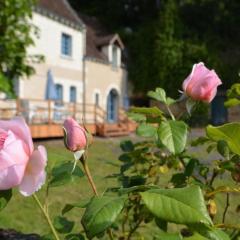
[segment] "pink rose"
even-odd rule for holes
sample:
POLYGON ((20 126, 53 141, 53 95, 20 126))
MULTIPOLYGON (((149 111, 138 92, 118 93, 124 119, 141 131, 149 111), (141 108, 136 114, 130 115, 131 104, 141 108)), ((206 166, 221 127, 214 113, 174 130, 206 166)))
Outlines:
POLYGON ((6 190, 18 186, 20 191, 24 196, 28 196, 32 194, 40 188, 44 184, 45 180, 45 168, 47 160, 47 156, 45 148, 43 146, 39 146, 37 150, 34 150, 33 143, 31 136, 30 130, 23 118, 17 117, 13 119, 8 121, 0 121, 0 190, 6 190))
POLYGON ((69 117, 64 122, 65 138, 65 144, 68 150, 74 152, 85 149, 87 146, 87 135, 86 130, 77 123, 73 118, 69 117))
POLYGON ((193 66, 191 74, 184 80, 183 85, 183 89, 186 94, 187 95, 193 99, 196 100, 204 101, 210 103, 213 99, 215 96, 217 92, 217 87, 222 84, 222 83, 218 76, 215 72, 214 70, 210 70, 203 65, 205 64, 201 62, 193 66))

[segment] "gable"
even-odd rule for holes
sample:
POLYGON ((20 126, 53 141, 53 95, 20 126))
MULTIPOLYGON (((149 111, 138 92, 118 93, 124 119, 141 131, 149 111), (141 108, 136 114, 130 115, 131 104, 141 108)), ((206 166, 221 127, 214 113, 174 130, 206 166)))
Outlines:
POLYGON ((38 2, 35 10, 41 14, 45 15, 56 20, 76 28, 83 28, 84 26, 83 22, 81 20, 77 15, 70 5, 67 0, 39 0, 38 2))

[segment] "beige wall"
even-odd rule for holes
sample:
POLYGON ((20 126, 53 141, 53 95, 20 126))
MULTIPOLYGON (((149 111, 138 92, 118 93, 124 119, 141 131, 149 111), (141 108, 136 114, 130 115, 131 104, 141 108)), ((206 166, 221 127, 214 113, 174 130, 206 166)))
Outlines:
POLYGON ((21 98, 40 99, 45 99, 47 80, 47 74, 48 70, 52 71, 55 84, 61 84, 63 87, 63 100, 68 103, 70 99, 70 87, 73 86, 77 88, 77 102, 82 103, 82 93, 83 89, 82 82, 82 61, 85 44, 85 29, 79 30, 72 28, 35 12, 33 14, 32 23, 38 28, 39 34, 38 38, 34 37, 35 46, 30 47, 28 50, 28 55, 40 54, 45 57, 45 62, 40 64, 35 64, 33 65, 36 71, 36 73, 28 79, 21 79, 17 85, 17 93, 21 98), (63 56, 61 53, 61 39, 62 33, 66 33, 72 37, 72 52, 71 56, 63 56))
POLYGON ((87 60, 86 63, 86 102, 94 104, 95 102, 95 93, 99 93, 99 101, 100 107, 106 111, 107 105, 107 97, 109 93, 112 89, 116 90, 119 96, 119 105, 122 106, 123 104, 123 99, 126 86, 126 71, 122 68, 114 68, 110 65, 91 61, 87 60))
POLYGON ((75 70, 56 66, 43 63, 44 64, 38 64, 34 65, 36 73, 28 79, 20 80, 19 89, 19 97, 21 98, 40 99, 44 100, 46 91, 47 81, 47 73, 50 68, 53 76, 54 84, 61 84, 63 87, 63 102, 69 102, 70 92, 70 87, 72 86, 76 87, 77 93, 77 102, 81 104, 83 98, 82 94, 83 90, 82 79, 82 72, 75 70))

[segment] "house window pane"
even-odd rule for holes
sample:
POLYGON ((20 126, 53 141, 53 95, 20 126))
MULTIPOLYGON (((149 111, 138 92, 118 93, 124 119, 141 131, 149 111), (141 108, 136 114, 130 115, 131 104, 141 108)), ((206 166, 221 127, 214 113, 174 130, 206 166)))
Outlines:
POLYGON ((61 84, 57 84, 55 85, 56 89, 56 92, 57 100, 62 101, 63 99, 63 86, 61 84))
POLYGON ((112 55, 112 61, 113 67, 117 67, 118 63, 117 60, 118 62, 117 51, 117 47, 115 46, 113 46, 112 55))
POLYGON ((98 106, 99 106, 99 93, 95 93, 95 105, 98 106))
POLYGON ((70 88, 70 102, 76 102, 76 87, 72 86, 70 88))
POLYGON ((72 54, 72 37, 70 35, 63 33, 62 32, 61 45, 61 53, 62 55, 71 56, 72 54))

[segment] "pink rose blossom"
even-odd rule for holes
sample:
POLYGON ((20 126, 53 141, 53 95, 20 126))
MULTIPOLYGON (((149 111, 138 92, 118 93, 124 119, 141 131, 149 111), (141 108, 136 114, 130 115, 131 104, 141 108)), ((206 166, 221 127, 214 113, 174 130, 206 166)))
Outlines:
POLYGON ((210 103, 213 99, 215 96, 217 92, 217 87, 222 84, 222 83, 218 76, 215 72, 214 70, 210 70, 203 65, 205 64, 201 62, 193 66, 191 74, 184 80, 183 85, 183 89, 186 94, 194 100, 197 100, 206 102, 210 103))
POLYGON ((30 195, 36 191, 44 184, 45 180, 45 171, 44 169, 46 164, 47 158, 46 152, 44 146, 39 146, 37 150, 34 150, 33 143, 29 127, 26 124, 23 118, 17 117, 11 120, 7 121, 0 120, 0 190, 6 190, 18 186, 22 194, 26 196, 30 195))
POLYGON ((74 152, 85 149, 87 145, 87 138, 85 129, 78 124, 74 119, 69 117, 64 122, 64 129, 66 134, 65 139, 65 144, 68 150, 74 152))

